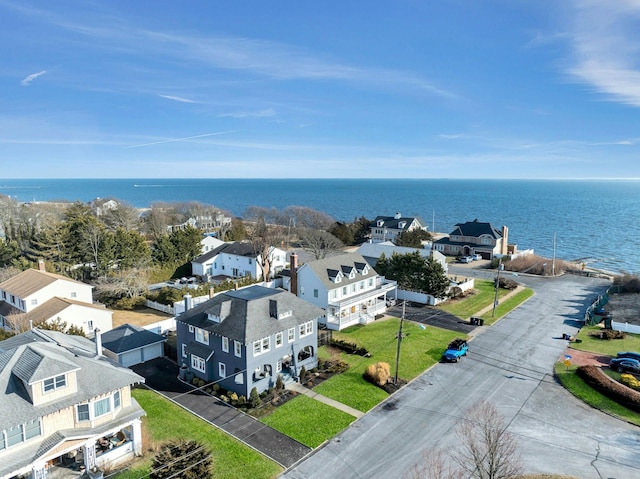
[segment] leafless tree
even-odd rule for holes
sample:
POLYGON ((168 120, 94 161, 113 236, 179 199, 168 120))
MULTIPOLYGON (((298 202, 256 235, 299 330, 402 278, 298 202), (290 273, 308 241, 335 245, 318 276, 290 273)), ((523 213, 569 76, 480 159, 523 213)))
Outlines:
POLYGON ((256 222, 252 227, 249 236, 249 241, 252 245, 255 251, 259 256, 259 263, 262 273, 262 277, 265 281, 270 278, 272 261, 273 263, 274 248, 279 246, 283 242, 284 234, 281 226, 266 224, 263 218, 258 218, 256 222))
POLYGON ((107 229, 113 232, 120 228, 127 230, 137 230, 140 222, 139 217, 139 210, 128 204, 117 200, 117 205, 115 208, 107 209, 100 217, 107 229))
POLYGON ((299 228, 313 229, 326 231, 335 221, 334 219, 325 213, 308 207, 298 206, 289 206, 284 211, 284 215, 292 220, 294 227, 299 228))
POLYGON ((147 291, 148 277, 148 271, 143 268, 133 268, 126 270, 119 270, 112 276, 99 280, 96 284, 96 292, 97 296, 108 296, 134 298, 141 295, 147 291))
POLYGON ((413 466, 403 477, 403 479, 462 479, 462 474, 449 463, 444 452, 440 450, 434 451, 423 451, 423 462, 413 466))
POLYGON ((507 425, 504 419, 490 402, 480 402, 466 411, 464 418, 457 425, 456 432, 459 442, 459 446, 452 454, 453 459, 464 473, 468 477, 479 479, 509 479, 522 473, 522 468, 518 452, 518 445, 517 438, 507 430, 507 425))
POLYGON ((313 254, 317 260, 325 258, 329 254, 333 253, 339 250, 344 246, 342 242, 332 234, 325 231, 307 228, 305 228, 298 231, 302 247, 313 254))

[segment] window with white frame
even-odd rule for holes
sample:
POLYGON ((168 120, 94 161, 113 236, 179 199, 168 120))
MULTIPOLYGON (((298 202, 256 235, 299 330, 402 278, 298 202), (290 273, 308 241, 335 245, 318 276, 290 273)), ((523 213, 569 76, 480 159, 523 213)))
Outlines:
POLYGON ((112 403, 111 402, 111 397, 107 397, 96 401, 93 404, 93 417, 96 418, 107 414, 111 412, 112 403))
POLYGON ((312 334, 313 332, 313 321, 308 321, 310 322, 305 323, 305 327, 306 335, 312 334))
POLYGON ((204 359, 198 356, 192 354, 191 357, 191 367, 194 369, 203 373, 206 373, 206 364, 204 359))
POLYGON ((295 328, 289 328, 288 331, 288 342, 290 343, 294 341, 295 339, 295 328))
POLYGON ((200 328, 196 328, 195 331, 195 340, 200 343, 208 345, 209 343, 209 332, 200 328))
POLYGON ((40 419, 37 419, 20 425, 12 427, 3 431, 0 431, 0 450, 2 450, 41 435, 42 431, 40 419))
POLYGON ((113 398, 114 405, 114 409, 119 409, 121 405, 121 399, 120 392, 119 390, 114 393, 113 398))
POLYGON ((189 325, 188 328, 189 333, 193 333, 194 331, 194 327, 193 325, 189 325))
POLYGON ((89 421, 90 419, 90 413, 89 406, 88 402, 83 404, 79 404, 76 406, 77 420, 79 422, 85 421, 89 421))
POLYGON ((360 281, 359 284, 359 289, 362 290, 363 290, 365 285, 364 281, 360 281))
POLYGON ((30 305, 32 306, 36 306, 38 304, 38 300, 36 299, 31 299, 30 301, 30 305))
POLYGON ((343 297, 345 295, 347 295, 347 286, 344 286, 342 289, 342 293, 343 297))
POLYGON ((77 297, 77 293, 76 292, 72 292, 71 291, 70 296, 72 299, 77 297))
POLYGON ((66 387, 66 376, 64 374, 53 377, 55 378, 44 379, 43 383, 43 388, 45 393, 53 391, 61 388, 66 387))
POLYGON ((256 356, 264 353, 269 351, 270 349, 270 337, 266 337, 260 340, 254 341, 253 345, 254 347, 254 356, 256 356))
POLYGON ((368 281, 368 285, 369 287, 373 286, 373 278, 369 278, 368 281))
POLYGON ((87 326, 88 330, 93 331, 94 329, 93 324, 93 320, 89 320, 87 324, 87 326))
POLYGON ((275 347, 277 348, 282 346, 283 344, 283 332, 280 332, 275 335, 275 347))
POLYGON ((182 357, 187 357, 187 345, 188 344, 184 343, 181 345, 182 353, 182 357))
POLYGON ((330 294, 331 298, 332 299, 336 299, 337 297, 337 290, 333 289, 330 294))
POLYGON ((319 293, 318 290, 319 289, 315 289, 314 288, 313 293, 314 298, 318 298, 319 293))
POLYGON ((225 352, 229 352, 229 338, 223 336, 222 339, 222 350, 225 352))
POLYGON ((276 372, 279 373, 282 371, 282 361, 280 360, 278 360, 276 364, 276 372))
POLYGON ((219 368, 219 372, 218 370, 219 376, 221 378, 226 378, 226 367, 225 363, 219 362, 218 364, 219 368))
POLYGON ((236 357, 241 357, 242 355, 242 350, 241 343, 237 341, 234 340, 234 353, 236 357))

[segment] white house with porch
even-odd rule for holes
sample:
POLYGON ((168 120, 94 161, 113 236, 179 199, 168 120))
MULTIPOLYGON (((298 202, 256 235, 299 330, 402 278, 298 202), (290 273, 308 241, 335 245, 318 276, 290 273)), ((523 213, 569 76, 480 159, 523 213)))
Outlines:
POLYGON ((297 268, 297 257, 293 254, 291 260, 291 289, 301 298, 324 309, 327 315, 318 322, 333 330, 340 330, 352 325, 369 323, 386 311, 388 301, 396 298, 397 283, 378 275, 362 256, 356 253, 349 253, 308 262, 297 268))

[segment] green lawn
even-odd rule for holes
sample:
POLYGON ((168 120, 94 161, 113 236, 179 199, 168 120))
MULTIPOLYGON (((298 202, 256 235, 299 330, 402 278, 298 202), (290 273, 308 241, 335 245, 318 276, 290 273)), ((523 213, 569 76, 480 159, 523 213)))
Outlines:
POLYGON ((579 343, 571 343, 571 348, 590 352, 599 353, 610 356, 616 356, 617 352, 624 351, 640 351, 640 335, 631 334, 627 334, 625 339, 621 339, 603 340, 590 336, 588 332, 596 331, 600 331, 601 327, 597 326, 586 326, 581 329, 577 336, 583 342, 579 343))
POLYGON ((572 366, 567 369, 562 363, 558 362, 555 367, 555 372, 562 385, 579 399, 595 408, 634 424, 640 425, 640 414, 630 410, 596 391, 586 384, 576 373, 576 366, 572 366))
MULTIPOLYGON (((467 297, 461 300, 454 300, 438 306, 438 308, 448 312, 460 318, 466 319, 474 315, 479 311, 488 306, 492 305, 495 297, 495 290, 493 281, 475 279, 474 284, 475 294, 467 297)), ((500 289, 498 293, 498 298, 501 298, 510 292, 504 289, 500 289)))
POLYGON ((127 471, 117 475, 117 479, 137 479, 148 476, 153 455, 149 448, 157 447, 164 442, 175 439, 189 439, 201 442, 210 448, 213 456, 214 472, 212 477, 216 479, 257 478, 271 479, 277 477, 282 471, 281 467, 258 452, 212 426, 152 391, 144 389, 133 389, 132 395, 148 414, 143 418, 144 440, 144 458, 127 471))
MULTIPOLYGON (((333 334, 335 339, 342 339, 365 347, 373 355, 369 358, 341 353, 341 359, 351 365, 347 371, 333 377, 314 388, 315 392, 329 397, 364 412, 368 411, 387 397, 387 392, 364 380, 362 376, 367 366, 376 362, 387 362, 391 368, 391 374, 395 377, 395 369, 397 345, 397 336, 400 320, 395 318, 373 322, 365 326, 355 326, 333 334)), ((461 337, 458 333, 429 326, 425 327, 409 321, 403 321, 403 338, 401 348, 398 378, 406 380, 411 380, 439 361, 448 343, 456 337, 461 337)), ((327 357, 326 348, 320 348, 319 353, 321 357, 327 357)))
POLYGON ((340 432, 357 418, 306 396, 299 395, 278 408, 268 416, 261 418, 261 422, 270 426, 297 440, 301 443, 313 448, 317 447, 340 432))
POLYGON ((517 307, 531 297, 534 293, 533 289, 527 288, 520 291, 513 296, 499 303, 495 310, 495 317, 493 314, 493 310, 491 310, 481 316, 485 321, 485 325, 490 325, 517 307))

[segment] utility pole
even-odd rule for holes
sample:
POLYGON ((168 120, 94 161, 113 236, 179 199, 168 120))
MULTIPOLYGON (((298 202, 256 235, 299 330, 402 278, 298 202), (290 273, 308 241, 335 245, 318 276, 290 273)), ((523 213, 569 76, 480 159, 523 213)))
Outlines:
POLYGON ((500 273, 503 268, 503 266, 500 257, 499 262, 498 269, 496 278, 495 291, 494 301, 492 315, 492 319, 495 315, 495 311, 498 303, 498 294, 500 277, 500 273))
POLYGON ((404 319, 405 315, 405 311, 406 299, 403 303, 402 317, 401 317, 398 335, 397 350, 396 358, 395 375, 394 384, 398 384, 398 373, 400 353, 402 336, 403 324, 404 319))
POLYGON ((555 266, 556 246, 556 234, 554 231, 553 238, 553 248, 552 267, 552 276, 555 276, 555 266))

